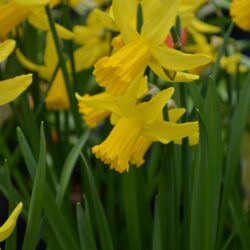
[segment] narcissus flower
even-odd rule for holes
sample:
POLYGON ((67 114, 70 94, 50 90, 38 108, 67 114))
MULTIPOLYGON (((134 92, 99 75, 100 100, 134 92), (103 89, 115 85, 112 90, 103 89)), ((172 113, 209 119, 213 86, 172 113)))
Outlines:
POLYGON ((182 28, 189 30, 187 31, 193 30, 197 32, 204 33, 212 34, 217 33, 221 31, 221 28, 204 22, 197 18, 195 14, 201 5, 207 2, 206 0, 182 0, 182 2, 179 11, 179 16, 180 14, 182 28))
POLYGON ((7 220, 0 228, 0 242, 4 241, 5 240, 10 236, 14 229, 15 228, 18 217, 20 214, 22 210, 23 204, 24 203, 20 202, 10 215, 7 220))
POLYGON ((139 89, 147 89, 146 85, 147 81, 136 78, 131 84, 125 95, 116 97, 112 96, 106 100, 94 100, 90 98, 84 99, 85 103, 93 107, 104 109, 112 113, 111 117, 111 121, 114 127, 108 137, 99 145, 94 146, 91 151, 106 164, 109 164, 111 168, 121 172, 129 169, 129 162, 137 164, 139 167, 144 161, 136 158, 135 155, 139 149, 143 157, 149 146, 155 141, 159 141, 163 143, 169 143, 170 141, 179 140, 185 137, 192 135, 198 131, 198 122, 190 122, 179 124, 172 122, 164 121, 162 110, 175 91, 172 87, 157 93, 150 101, 139 103, 137 96, 139 89), (137 146, 139 141, 145 141, 141 150, 137 146))
POLYGON ((241 29, 246 30, 246 31, 250 29, 250 15, 249 0, 232 0, 232 2, 230 8, 230 15, 231 15, 233 20, 241 29))
POLYGON ((108 55, 110 48, 110 40, 111 34, 107 28, 110 28, 110 25, 113 25, 112 30, 116 28, 114 23, 110 22, 107 27, 103 21, 103 19, 100 19, 101 12, 96 9, 88 14, 87 23, 86 25, 77 25, 73 27, 74 39, 75 43, 81 46, 81 47, 75 50, 74 54, 74 58, 76 62, 76 71, 81 71, 88 68, 92 67, 97 60, 104 56, 108 55))
MULTIPOLYGON (((58 58, 56 49, 53 38, 51 32, 48 32, 46 38, 46 43, 44 55, 44 65, 38 65, 32 62, 23 55, 20 50, 16 51, 17 57, 22 64, 30 70, 37 72, 43 79, 50 80, 57 66, 58 62, 58 58)), ((69 102, 66 88, 64 80, 61 69, 59 69, 56 75, 45 100, 46 106, 48 109, 55 110, 64 110, 69 108, 69 102)), ((67 62, 67 63, 69 67, 69 62, 67 62)))
MULTIPOLYGON (((33 26, 44 31, 48 31, 50 28, 46 13, 45 12, 44 7, 50 0, 12 0, 0 5, 0 14, 1 12, 0 21, 0 39, 5 39, 9 32, 15 28, 22 22, 27 19, 33 26)), ((56 23, 56 28, 60 36, 65 39, 71 39, 73 34, 60 25, 56 23)))
POLYGON ((247 66, 240 63, 241 55, 240 53, 236 53, 229 56, 225 56, 221 58, 220 64, 221 68, 226 70, 229 74, 235 74, 237 71, 237 67, 240 73, 245 73, 249 70, 247 66))
POLYGON ((95 69, 93 73, 96 77, 96 81, 100 86, 105 87, 107 91, 113 94, 120 95, 124 93, 133 79, 144 72, 145 68, 149 65, 154 72, 160 77, 169 81, 192 81, 200 76, 182 72, 210 62, 210 57, 203 55, 191 55, 167 47, 164 42, 171 28, 174 24, 180 4, 180 0, 169 1, 165 0, 161 1, 156 1, 146 0, 141 2, 143 17, 143 22, 140 33, 136 30, 135 25, 136 15, 139 1, 135 0, 131 1, 114 0, 112 5, 113 15, 120 32, 125 45, 113 55, 109 57, 102 57, 95 65, 95 69), (123 13, 126 9, 126 15, 123 13))
MULTIPOLYGON (((32 80, 32 74, 26 74, 28 75, 23 75, 19 76, 9 79, 0 81, 0 105, 2 105, 12 101, 13 100, 19 95, 31 84, 32 80)), ((15 47, 15 41, 13 40, 6 40, 5 42, 1 43, 0 44, 0 63, 5 60, 14 49, 15 47)))
POLYGON ((164 42, 171 28, 174 24, 180 4, 180 0, 168 1, 152 1, 146 0, 141 2, 143 17, 143 22, 140 33, 136 30, 135 25, 136 16, 138 5, 138 1, 134 0, 130 1, 114 0, 112 6, 113 13, 116 23, 120 30, 122 38, 125 44, 123 47, 110 57, 104 57, 95 64, 95 69, 93 73, 96 77, 96 81, 100 86, 105 87, 108 92, 119 95, 124 93, 128 87, 132 79, 145 70, 148 64, 154 72, 160 77, 169 81, 192 81, 199 76, 182 72, 210 62, 210 58, 204 55, 190 55, 174 49, 166 47, 164 42), (123 10, 128 10, 125 16, 123 10))

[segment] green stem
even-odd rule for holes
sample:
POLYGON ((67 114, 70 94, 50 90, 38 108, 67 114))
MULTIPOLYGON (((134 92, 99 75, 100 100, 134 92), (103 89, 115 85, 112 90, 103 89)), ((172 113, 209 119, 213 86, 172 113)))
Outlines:
MULTIPOLYGON (((73 44, 72 40, 68 40, 70 41, 66 41, 67 48, 70 59, 70 64, 72 75, 73 80, 74 84, 74 89, 76 92, 77 88, 76 83, 77 83, 76 79, 76 75, 75 64, 73 50, 73 44)), ((68 1, 63 0, 62 3, 63 19, 64 25, 67 29, 72 30, 72 24, 70 20, 70 15, 68 1)))
POLYGON ((82 129, 80 116, 78 112, 77 103, 77 101, 74 95, 73 87, 70 78, 66 65, 64 55, 63 57, 63 52, 59 38, 55 27, 55 23, 49 6, 48 5, 45 7, 49 22, 51 30, 56 47, 57 52, 59 60, 59 64, 62 71, 68 95, 73 116, 75 121, 76 129, 78 134, 81 134, 82 129))

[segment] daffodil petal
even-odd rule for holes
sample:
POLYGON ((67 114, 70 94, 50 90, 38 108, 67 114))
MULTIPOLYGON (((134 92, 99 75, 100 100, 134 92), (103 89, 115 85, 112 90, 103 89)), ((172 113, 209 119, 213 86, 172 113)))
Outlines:
POLYGON ((156 9, 160 7, 161 1, 162 0, 144 0, 142 1, 141 2, 141 3, 143 11, 143 19, 145 20, 149 19, 156 9))
POLYGON ((126 43, 135 39, 138 35, 136 31, 132 26, 132 21, 136 18, 137 8, 137 4, 138 4, 137 0, 123 1, 125 0, 113 0, 112 7, 113 13, 116 23, 120 30, 123 39, 126 43), (126 13, 123 12, 126 10, 126 13))
POLYGON ((240 0, 242 1, 237 0, 233 0, 230 7, 230 15, 231 15, 234 22, 242 29, 248 31, 250 28, 250 17, 249 19, 250 14, 249 1, 247 0, 240 0))
POLYGON ((115 102, 114 98, 110 94, 110 98, 105 98, 105 99, 93 96, 85 96, 81 97, 80 95, 76 93, 76 98, 80 101, 85 103, 91 107, 98 108, 112 112, 117 113, 119 113, 119 110, 116 103, 115 102))
POLYGON ((28 69, 32 71, 34 71, 38 73, 42 78, 49 79, 49 78, 51 74, 50 70, 47 66, 39 65, 35 64, 25 57, 19 49, 16 50, 16 55, 21 64, 28 69))
POLYGON ((194 28, 198 31, 202 33, 211 33, 211 34, 215 33, 219 33, 221 30, 221 28, 213 25, 208 24, 199 20, 200 19, 194 18, 191 23, 194 28))
POLYGON ((143 130, 143 134, 154 141, 160 141, 160 142, 165 144, 175 140, 181 139, 189 136, 194 134, 194 133, 198 132, 199 126, 198 127, 198 122, 189 122, 180 124, 163 121, 159 122, 157 122, 150 124, 144 124, 143 130))
POLYGON ((186 109, 184 108, 172 108, 174 109, 169 109, 168 111, 169 121, 172 122, 177 122, 183 115, 186 111, 186 109))
POLYGON ((49 90, 48 94, 45 99, 45 101, 47 109, 52 110, 68 110, 70 105, 68 95, 66 88, 64 79, 63 74, 61 69, 59 69, 51 86, 49 90))
POLYGON ((0 14, 1 12, 0 19, 0 37, 1 39, 5 39, 9 32, 12 30, 29 16, 30 12, 31 14, 29 7, 21 5, 17 3, 13 2, 9 2, 5 4, 0 6, 0 14))
POLYGON ((180 71, 189 70, 195 68, 199 66, 205 65, 211 62, 211 58, 208 56, 200 54, 189 54, 173 49, 169 48, 166 46, 159 46, 157 47, 151 48, 152 54, 153 56, 165 69, 175 71, 180 71))
POLYGON ((46 35, 46 44, 44 54, 44 62, 47 67, 54 69, 58 63, 58 57, 57 53, 56 48, 53 37, 51 32, 49 30, 46 35))
POLYGON ((199 79, 199 77, 198 75, 182 72, 176 72, 176 73, 173 79, 170 79, 169 77, 163 69, 161 65, 159 63, 155 62, 151 62, 150 67, 160 78, 169 82, 191 82, 195 80, 199 79))
POLYGON ((15 2, 21 5, 33 6, 36 5, 45 5, 49 3, 49 0, 14 0, 15 2))
POLYGON ((147 123, 149 123, 157 119, 161 114, 164 107, 167 103, 173 94, 174 92, 174 88, 170 87, 170 88, 163 90, 156 94, 150 101, 139 104, 136 108, 139 117, 140 115, 141 119, 147 121, 147 123))
POLYGON ((1 81, 0 82, 0 105, 2 105, 4 104, 12 101, 19 95, 31 84, 32 80, 32 74, 26 74, 28 75, 23 75, 13 78, 1 81))
POLYGON ((23 207, 23 203, 21 201, 13 211, 7 220, 0 228, 0 242, 1 242, 7 239, 10 235, 14 229, 19 215, 20 215, 21 212, 23 207))
POLYGON ((90 44, 86 46, 81 47, 74 51, 75 69, 78 72, 82 71, 83 69, 87 69, 93 66, 96 61, 102 57, 106 55, 108 55, 109 50, 109 46, 108 42, 104 41, 97 41, 96 43, 90 44))
POLYGON ((163 42, 166 38, 172 26, 174 25, 177 14, 181 0, 176 0, 172 1, 166 0, 162 0, 161 4, 147 20, 144 20, 143 26, 142 27, 141 34, 146 40, 150 41, 153 45, 158 45, 163 42))
POLYGON ((119 30, 115 22, 110 16, 108 12, 105 12, 98 9, 94 9, 96 10, 93 10, 93 14, 94 12, 96 16, 100 21, 100 22, 103 26, 104 27, 110 30, 115 31, 119 31, 119 30))
POLYGON ((16 43, 15 41, 10 39, 11 40, 7 40, 2 43, 0 43, 0 64, 3 61, 11 54, 15 47, 16 43))
POLYGON ((64 27, 58 24, 55 24, 56 29, 60 38, 65 40, 69 40, 73 39, 74 36, 73 33, 64 27))

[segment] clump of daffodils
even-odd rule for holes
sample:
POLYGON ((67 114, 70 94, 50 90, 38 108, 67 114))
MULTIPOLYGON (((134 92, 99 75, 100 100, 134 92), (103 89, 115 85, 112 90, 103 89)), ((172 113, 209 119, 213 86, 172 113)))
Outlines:
MULTIPOLYGON (((174 87, 155 91, 154 95, 149 88, 148 80, 144 75, 147 65, 159 77, 170 82, 190 82, 200 77, 196 74, 184 72, 211 63, 211 58, 205 54, 188 54, 166 45, 166 39, 170 34, 170 30, 174 26, 178 13, 185 10, 180 0, 170 1, 129 1, 114 0, 112 4, 111 13, 102 13, 101 18, 110 19, 110 23, 114 23, 121 33, 113 39, 113 50, 110 56, 105 56, 98 60, 94 66, 94 75, 98 84, 106 90, 104 92, 91 96, 87 94, 82 96, 75 94, 78 101, 79 111, 88 126, 93 128, 106 118, 110 117, 110 122, 114 126, 108 137, 101 143, 92 148, 92 153, 111 168, 121 173, 128 170, 131 165, 139 167, 144 163, 144 156, 152 143, 158 141, 165 144, 172 142, 180 144, 183 138, 188 138, 190 144, 197 144, 199 139, 199 128, 198 121, 182 123, 177 122, 186 111, 184 108, 176 108, 168 109, 167 105, 174 93, 174 87), (141 26, 138 31, 138 8, 141 12, 141 26), (128 10, 127 15, 122 14, 124 9, 128 10), (168 119, 164 119, 164 113, 168 114, 168 119)), ((194 26, 198 22, 195 18, 189 22, 194 26)), ((208 26, 212 29, 219 29, 208 26)))

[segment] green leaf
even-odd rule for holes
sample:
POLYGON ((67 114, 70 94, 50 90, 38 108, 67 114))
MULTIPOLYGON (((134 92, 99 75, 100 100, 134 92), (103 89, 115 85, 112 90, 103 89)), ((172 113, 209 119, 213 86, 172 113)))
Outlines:
POLYGON ((106 250, 113 250, 113 246, 111 237, 106 217, 97 191, 93 177, 88 164, 83 154, 81 154, 82 159, 85 167, 88 183, 87 184, 89 188, 89 196, 87 197, 90 203, 90 208, 94 219, 94 225, 95 225, 98 232, 98 234, 100 238, 101 249, 106 250))
POLYGON ((162 249, 178 249, 179 247, 180 241, 178 240, 179 236, 178 221, 178 215, 179 211, 178 204, 177 185, 178 185, 175 172, 176 170, 174 162, 173 146, 174 147, 173 143, 169 143, 171 144, 164 145, 163 148, 161 162, 161 166, 159 178, 159 215, 161 228, 160 233, 161 231, 161 239, 162 249))
POLYGON ((80 240, 81 248, 83 250, 89 250, 87 249, 96 250, 97 248, 95 242, 91 220, 89 212, 89 207, 88 202, 86 197, 84 197, 85 203, 85 212, 83 209, 80 203, 77 203, 76 205, 76 209, 77 223, 79 236, 80 240))
MULTIPOLYGON (((9 214, 11 214, 11 213, 16 206, 17 205, 14 199, 14 188, 12 184, 9 167, 6 159, 5 161, 4 168, 5 172, 5 176, 6 178, 8 191, 9 195, 8 199, 9 205, 9 214)), ((5 248, 7 250, 15 250, 16 248, 16 241, 17 239, 16 234, 16 230, 14 230, 11 235, 6 241, 5 248)))
POLYGON ((138 194, 139 196, 137 185, 137 180, 135 171, 138 169, 130 169, 129 173, 125 173, 121 176, 122 180, 122 194, 123 206, 125 214, 125 218, 130 249, 134 248, 139 250, 142 249, 141 244, 141 230, 140 226, 141 224, 139 218, 139 210, 138 212, 139 205, 138 198, 139 200, 138 194))
POLYGON ((225 222, 228 205, 229 199, 231 194, 232 184, 233 186, 235 176, 237 171, 240 154, 240 148, 243 136, 244 131, 246 124, 249 111, 250 99, 250 73, 249 73, 246 81, 241 93, 239 102, 235 109, 235 112, 232 119, 231 123, 230 131, 229 144, 227 150, 227 154, 224 178, 224 182, 223 189, 221 205, 219 220, 219 227, 218 244, 223 244, 220 241, 222 237, 223 227, 225 222))
POLYGON ((204 234, 204 240, 202 248, 206 250, 214 249, 216 240, 218 221, 218 216, 220 201, 220 192, 222 181, 223 159, 222 127, 219 97, 217 91, 215 84, 212 78, 210 78, 203 112, 207 129, 208 141, 208 166, 204 170, 202 178, 203 178, 204 190, 203 208, 202 208, 204 220, 204 226, 203 230, 204 234))
MULTIPOLYGON (((73 231, 69 224, 65 219, 62 211, 57 204, 54 196, 51 190, 47 184, 45 186, 45 195, 43 204, 45 213, 45 217, 48 221, 57 239, 60 244, 62 249, 67 249, 78 250, 78 245, 76 239, 74 238, 73 231)), ((21 135, 20 139, 20 144, 21 150, 24 156, 25 161, 27 165, 31 178, 34 179, 33 172, 37 170, 37 165, 36 161, 26 140, 26 139, 19 129, 19 136, 21 135)))
POLYGON ((46 195, 45 196, 44 204, 43 204, 45 212, 45 216, 47 219, 57 239, 60 244, 62 249, 68 250, 69 249, 74 250, 78 250, 79 249, 77 241, 74 236, 73 232, 69 226, 68 222, 65 219, 65 217, 62 211, 56 202, 55 198, 50 190, 48 185, 46 185, 45 190, 46 195))
POLYGON ((23 245, 23 249, 27 250, 31 250, 35 249, 38 242, 40 238, 39 232, 41 220, 43 204, 44 191, 46 180, 46 162, 45 139, 43 126, 43 123, 41 123, 40 136, 40 149, 38 166, 35 177, 34 181, 29 210, 26 230, 23 245))
POLYGON ((223 42, 222 46, 221 46, 217 57, 216 60, 215 64, 213 65, 212 72, 212 77, 216 83, 217 81, 218 75, 220 68, 220 63, 221 59, 225 52, 226 47, 228 43, 229 38, 233 29, 234 24, 232 22, 224 36, 223 42))
POLYGON ((63 166, 59 183, 60 188, 57 195, 58 202, 60 205, 62 204, 65 193, 70 180, 71 175, 76 162, 83 147, 87 140, 89 136, 89 130, 85 131, 87 132, 84 132, 77 143, 72 149, 68 155, 66 160, 63 166))
POLYGON ((31 178, 34 179, 36 171, 37 165, 36 161, 34 157, 30 147, 21 129, 21 128, 18 127, 17 130, 18 141, 27 167, 27 169, 31 178))
POLYGON ((157 195, 155 199, 154 212, 154 218, 153 235, 153 244, 152 249, 155 250, 162 250, 162 240, 161 235, 162 237, 160 222, 160 218, 159 203, 159 199, 157 195))
POLYGON ((242 201, 239 195, 238 189, 234 188, 232 193, 232 197, 229 202, 230 211, 232 215, 233 219, 235 223, 235 226, 241 242, 241 244, 244 250, 249 250, 250 248, 250 237, 249 239, 250 232, 248 222, 242 206, 242 201))
POLYGON ((203 212, 204 204, 204 194, 205 192, 203 175, 205 170, 208 168, 208 139, 207 130, 204 119, 198 111, 198 117, 200 133, 200 142, 198 146, 198 150, 197 161, 194 168, 193 179, 192 197, 191 204, 190 226, 189 231, 189 249, 202 249, 202 244, 204 239, 204 235, 202 230, 204 227, 204 216, 203 212))

